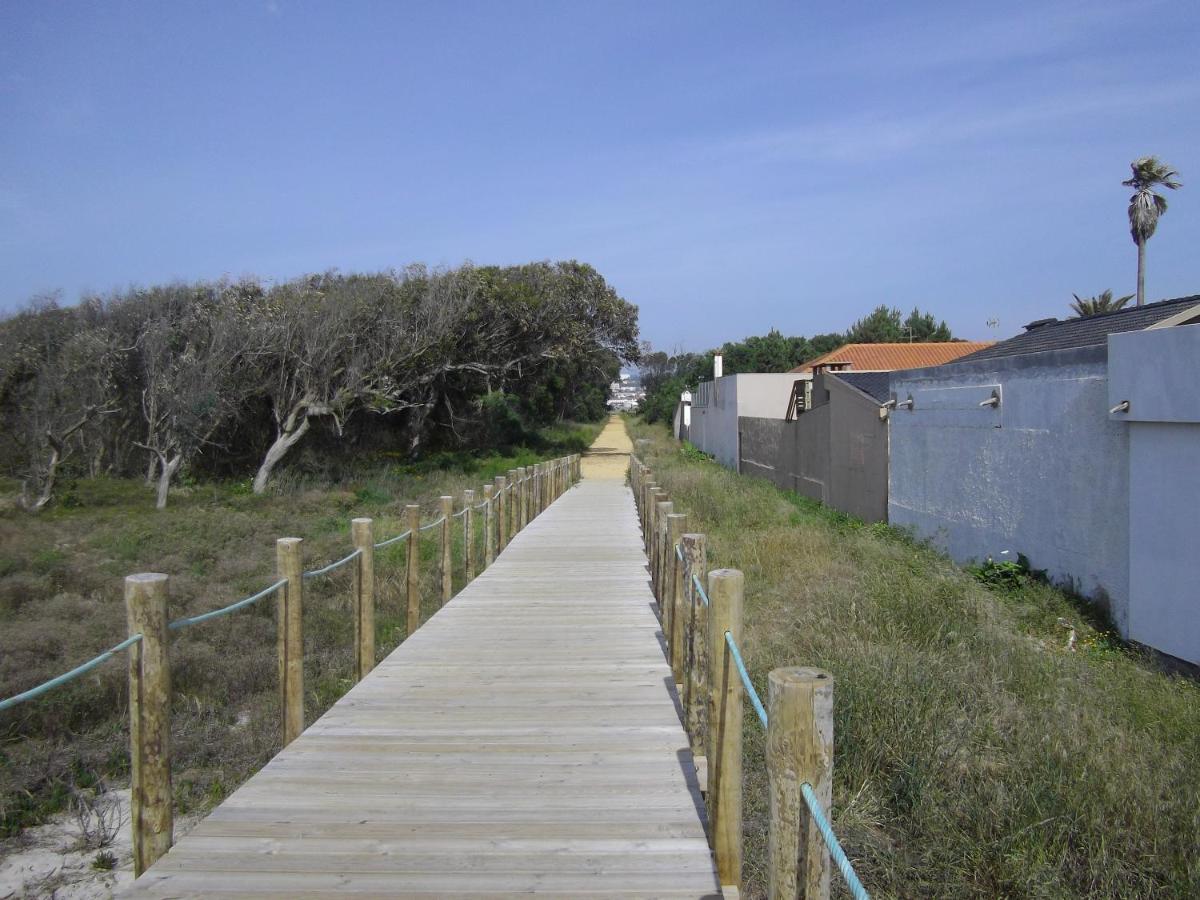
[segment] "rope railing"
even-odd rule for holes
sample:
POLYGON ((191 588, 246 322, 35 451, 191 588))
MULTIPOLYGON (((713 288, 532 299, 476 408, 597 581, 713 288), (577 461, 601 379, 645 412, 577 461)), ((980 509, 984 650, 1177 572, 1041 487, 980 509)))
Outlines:
POLYGON ((646 464, 634 453, 631 458, 630 483, 644 535, 651 583, 658 605, 668 660, 681 690, 684 723, 697 757, 708 757, 706 793, 712 820, 713 850, 722 884, 739 885, 741 878, 742 702, 747 697, 767 735, 766 750, 772 795, 768 868, 770 896, 829 897, 829 862, 835 864, 855 900, 870 899, 832 828, 826 808, 832 789, 832 675, 810 668, 773 668, 768 677, 770 705, 783 718, 774 723, 748 671, 738 640, 741 631, 743 575, 734 569, 709 572, 707 589, 702 579, 708 566, 704 534, 684 534, 687 516, 679 512, 646 464), (829 855, 801 853, 799 844, 819 835, 829 855))
MULTIPOLYGON (((286 746, 304 729, 303 650, 303 583, 357 561, 351 599, 355 624, 354 679, 365 678, 375 664, 374 587, 374 551, 408 539, 411 543, 406 561, 407 607, 407 636, 421 625, 420 553, 414 553, 418 534, 446 524, 450 518, 464 518, 463 552, 467 581, 474 577, 474 523, 467 511, 484 511, 481 522, 486 550, 480 568, 493 564, 494 557, 523 526, 547 507, 580 476, 578 454, 550 463, 527 468, 524 478, 514 477, 503 489, 485 484, 483 503, 474 503, 475 491, 464 491, 461 511, 453 513, 454 497, 441 496, 442 515, 422 526, 418 505, 407 505, 409 529, 391 538, 374 543, 372 519, 358 518, 350 523, 355 549, 346 556, 314 570, 303 571, 301 538, 281 538, 276 541, 277 580, 266 588, 218 609, 166 623, 169 577, 150 573, 125 578, 125 598, 132 634, 117 645, 70 670, 0 702, 0 712, 39 697, 87 673, 119 653, 140 644, 129 669, 131 736, 141 734, 141 753, 131 753, 133 856, 136 877, 170 849, 174 827, 168 764, 161 752, 170 742, 169 633, 226 616, 275 594, 277 600, 282 743, 286 746)), ((453 564, 453 528, 443 529, 437 567, 441 576, 441 602, 450 600, 453 564)))
POLYGON ((754 709, 763 727, 768 728, 768 718, 766 710, 750 677, 737 644, 730 632, 726 631, 724 635, 724 639, 729 649, 731 656, 754 709))
POLYGON ((325 566, 318 569, 303 572, 303 577, 306 579, 314 578, 334 571, 362 555, 362 549, 357 549, 348 555, 325 566))
POLYGON ((287 579, 280 579, 268 587, 252 595, 221 608, 195 616, 182 618, 171 622, 168 626, 168 630, 177 630, 224 616, 250 605, 270 595, 287 584, 287 579))
POLYGON ((410 536, 412 530, 406 530, 406 531, 393 537, 373 544, 373 549, 381 549, 404 540, 410 536))
POLYGON ((123 641, 86 662, 43 683, 9 698, 0 701, 0 711, 10 708, 44 694, 85 674, 119 653, 127 649, 143 639, 141 633, 130 636, 123 641))

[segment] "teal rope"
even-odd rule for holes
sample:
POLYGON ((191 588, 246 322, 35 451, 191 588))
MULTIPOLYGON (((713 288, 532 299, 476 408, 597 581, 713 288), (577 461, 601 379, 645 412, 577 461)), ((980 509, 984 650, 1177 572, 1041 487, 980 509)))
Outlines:
POLYGON ((439 525, 444 521, 444 517, 441 517, 436 520, 423 526, 420 526, 418 530, 421 532, 423 532, 439 525))
POLYGON ((749 695, 755 710, 764 728, 768 725, 767 713, 752 682, 736 644, 730 632, 726 631, 724 636, 743 683, 749 695))
POLYGON ((361 555, 362 551, 356 548, 351 554, 324 567, 303 573, 303 578, 308 579, 329 573, 351 561, 361 555))
POLYGON ((390 545, 396 543, 409 537, 411 533, 411 529, 401 534, 389 539, 376 543, 373 545, 376 550, 390 545))
POLYGON ((810 784, 806 782, 801 784, 802 796, 832 857, 855 900, 870 900, 870 896, 857 876, 850 861, 846 856, 821 807, 820 802, 810 784))
POLYGON ((222 608, 195 616, 181 619, 172 622, 167 626, 171 630, 176 630, 223 616, 250 605, 259 600, 271 594, 287 583, 287 579, 281 579, 259 592, 222 608))
POLYGON ((685 560, 681 544, 676 543, 675 546, 675 553, 678 559, 681 563, 686 561, 685 560))
POLYGON ((698 577, 693 573, 692 580, 695 588, 698 592, 704 606, 711 606, 710 602, 705 590, 698 577))
POLYGON ((142 639, 142 634, 135 634, 117 645, 69 671, 47 681, 40 685, 6 699, 0 702, 0 711, 13 707, 21 703, 35 698, 47 692, 87 673, 120 652, 127 649, 142 639))

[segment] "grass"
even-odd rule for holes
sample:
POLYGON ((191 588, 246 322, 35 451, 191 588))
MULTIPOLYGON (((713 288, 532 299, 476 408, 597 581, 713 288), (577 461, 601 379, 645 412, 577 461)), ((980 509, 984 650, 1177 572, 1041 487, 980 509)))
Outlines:
MULTIPOLYGON (((438 496, 453 495, 459 510, 463 488, 476 489, 510 469, 573 452, 591 443, 601 426, 562 426, 542 435, 535 449, 400 465, 385 460, 342 462, 333 477, 283 469, 273 492, 256 497, 245 482, 191 484, 173 493, 167 510, 155 510, 153 491, 136 480, 98 478, 63 485, 59 503, 32 517, 9 506, 0 513, 0 698, 43 682, 124 639, 126 632, 122 577, 137 571, 157 571, 171 574, 170 618, 214 610, 273 582, 276 537, 303 536, 306 567, 316 568, 350 551, 349 521, 356 516, 373 517, 377 541, 405 531, 404 504, 421 503, 423 523, 436 517, 438 496)), ((172 761, 176 804, 181 811, 201 810, 221 800, 280 749, 273 601, 268 599, 236 614, 175 632, 170 650, 173 688, 172 761)), ((73 788, 128 775, 128 718, 126 672, 122 661, 111 661, 71 684, 0 714, 0 837, 10 837, 65 807, 73 788)), ((353 626, 350 616, 351 566, 306 583, 304 604, 306 721, 313 721, 351 686, 353 626)), ((405 638, 405 541, 376 552, 376 651, 380 659, 405 638)), ((436 569, 438 529, 430 529, 420 540, 423 620, 440 607, 440 582, 436 569)), ((462 518, 452 527, 455 592, 465 584, 462 518)), ((475 528, 476 559, 483 558, 482 531, 475 528)), ((17 489, 10 481, 0 491, 17 489)))
MULTIPOLYGON (((767 671, 783 665, 820 665, 836 677, 834 827, 874 897, 1200 897, 1200 690, 1194 680, 1164 674, 1149 657, 1117 640, 1076 598, 1034 578, 991 575, 991 587, 898 529, 862 523, 756 479, 742 477, 679 447, 663 428, 630 422, 635 437, 652 440, 648 462, 692 530, 708 534, 710 567, 740 567, 746 575, 744 651, 754 682, 764 697, 767 671), (1079 634, 1076 652, 1065 649, 1071 627, 1079 634)), ((762 734, 756 717, 746 712, 745 895, 765 894, 767 797, 762 734)))

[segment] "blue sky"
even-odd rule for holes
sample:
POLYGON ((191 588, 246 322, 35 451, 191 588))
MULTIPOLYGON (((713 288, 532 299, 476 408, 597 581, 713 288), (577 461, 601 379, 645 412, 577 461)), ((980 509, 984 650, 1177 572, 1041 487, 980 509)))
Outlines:
POLYGON ((40 291, 62 290, 65 301, 134 284, 248 274, 280 279, 323 269, 374 270, 419 261, 445 265, 573 258, 589 261, 640 310, 643 336, 662 348, 699 349, 773 328, 800 335, 841 329, 879 303, 933 310, 965 338, 1004 337, 1035 317, 1066 314, 1071 293, 1133 292, 1136 260, 1126 223, 1128 162, 1152 152, 1178 168, 1184 180, 1148 249, 1148 298, 1200 294, 1200 6, 1196 2, 962 3, 304 3, 43 3, 0 3, 0 310, 16 309, 40 291))

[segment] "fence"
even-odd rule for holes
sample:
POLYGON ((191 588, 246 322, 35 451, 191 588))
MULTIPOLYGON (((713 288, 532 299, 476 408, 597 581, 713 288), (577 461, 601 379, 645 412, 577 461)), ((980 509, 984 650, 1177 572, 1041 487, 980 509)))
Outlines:
POLYGON ((768 674, 768 699, 764 705, 748 673, 740 651, 744 581, 741 571, 730 569, 707 570, 706 535, 687 531, 687 515, 676 510, 666 491, 654 480, 652 470, 635 455, 631 455, 630 480, 644 536, 651 583, 658 606, 669 661, 682 701, 684 723, 706 797, 711 842, 721 884, 741 887, 743 847, 742 832, 742 759, 743 701, 747 696, 766 733, 769 802, 768 895, 772 900, 829 898, 832 858, 856 900, 869 898, 827 821, 832 799, 833 747, 833 677, 826 672, 808 667, 776 668, 768 674))
POLYGON ((351 520, 352 553, 312 571, 303 569, 303 539, 287 536, 276 541, 277 577, 273 584, 232 604, 200 615, 168 621, 169 578, 166 574, 144 573, 126 576, 124 587, 130 637, 91 660, 30 690, 0 701, 0 711, 35 698, 94 669, 124 650, 129 652, 131 819, 135 876, 139 875, 172 847, 173 819, 170 762, 170 697, 169 632, 228 615, 274 595, 277 603, 277 648, 282 742, 285 747, 304 730, 302 609, 305 582, 353 565, 351 607, 354 624, 354 681, 364 679, 375 665, 375 550, 406 541, 406 631, 409 636, 420 626, 420 535, 437 528, 440 602, 445 603, 452 596, 452 531, 454 519, 463 520, 463 565, 467 582, 490 564, 515 535, 580 477, 580 455, 575 455, 512 470, 482 488, 482 502, 476 503, 474 490, 464 491, 461 510, 453 512, 454 497, 441 496, 438 517, 422 526, 419 504, 405 505, 407 531, 376 542, 371 518, 351 520), (475 513, 482 513, 484 559, 475 560, 475 513))

